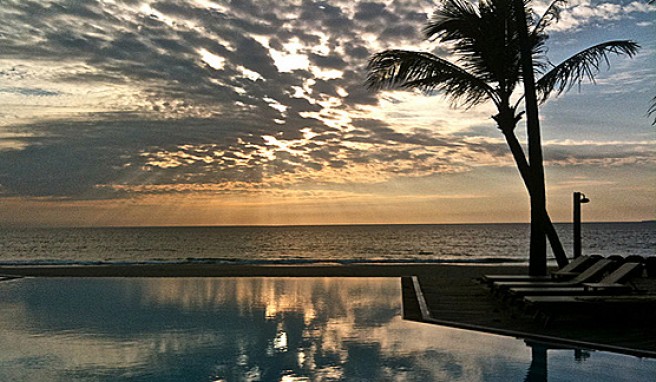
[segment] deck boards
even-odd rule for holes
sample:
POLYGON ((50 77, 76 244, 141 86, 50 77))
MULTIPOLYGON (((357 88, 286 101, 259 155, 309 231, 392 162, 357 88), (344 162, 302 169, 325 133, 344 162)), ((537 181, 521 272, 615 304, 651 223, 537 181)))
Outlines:
MULTIPOLYGON (((543 322, 535 319, 516 306, 510 305, 493 296, 484 285, 475 280, 483 274, 472 272, 458 277, 446 277, 446 275, 420 276, 416 278, 430 318, 422 316, 416 310, 409 312, 412 316, 406 318, 449 326, 476 330, 534 340, 554 339, 560 343, 573 345, 578 344, 595 349, 615 351, 641 356, 656 357, 656 325, 651 321, 639 316, 632 317, 627 311, 618 317, 602 317, 583 314, 568 317, 559 316, 556 320, 545 327, 543 322)), ((411 289, 405 288, 404 293, 404 305, 413 306, 417 305, 406 300, 418 299, 411 289)), ((652 279, 647 281, 642 280, 642 287, 656 287, 656 280, 652 279)))

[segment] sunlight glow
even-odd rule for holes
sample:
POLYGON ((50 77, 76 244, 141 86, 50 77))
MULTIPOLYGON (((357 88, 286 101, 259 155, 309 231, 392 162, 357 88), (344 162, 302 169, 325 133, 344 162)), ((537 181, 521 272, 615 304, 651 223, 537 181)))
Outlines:
POLYGON ((241 72, 244 77, 252 81, 263 80, 265 80, 263 76, 259 73, 255 71, 249 69, 243 66, 239 65, 236 69, 241 72))
POLYGON ((164 23, 170 27, 176 26, 176 20, 163 14, 163 13, 157 10, 147 3, 141 5, 139 9, 141 13, 149 17, 154 18, 164 23))
POLYGON ((306 70, 310 67, 310 63, 307 55, 297 53, 293 53, 281 52, 270 48, 270 54, 273 61, 279 72, 284 73, 289 73, 299 69, 306 70))
POLYGON ((306 70, 310 69, 310 62, 308 56, 300 52, 304 46, 296 36, 283 45, 284 50, 280 51, 270 47, 268 39, 263 38, 257 39, 258 42, 267 48, 272 59, 279 72, 286 73, 301 69, 306 70))
POLYGON ((320 79, 327 80, 342 78, 344 73, 343 71, 335 69, 324 69, 317 67, 313 66, 309 69, 315 77, 320 79))
POLYGON ((290 89, 284 92, 293 98, 305 99, 311 104, 313 105, 317 103, 317 100, 312 97, 311 96, 313 92, 312 86, 316 85, 316 81, 313 79, 308 79, 303 81, 302 87, 296 86, 291 86, 290 89))
POLYGON ((218 3, 214 1, 208 0, 194 0, 194 2, 200 6, 202 8, 208 8, 224 14, 229 12, 230 8, 224 5, 225 4, 218 3))
POLYGON ((226 60, 222 57, 210 52, 204 48, 197 51, 201 56, 202 61, 211 67, 216 70, 220 70, 224 69, 226 60))
POLYGON ((272 98, 266 97, 262 99, 268 103, 269 107, 274 108, 272 109, 279 111, 284 117, 289 106, 287 106, 282 104, 278 101, 272 98))
POLYGON ((444 134, 456 133, 466 131, 474 127, 489 126, 490 135, 495 135, 497 131, 494 122, 491 118, 496 112, 492 103, 487 103, 473 107, 468 110, 457 109, 452 106, 449 101, 440 96, 427 96, 418 92, 386 91, 381 93, 378 105, 373 107, 361 107, 362 111, 371 118, 375 118, 387 122, 397 130, 401 132, 411 132, 419 128, 427 129, 444 134))

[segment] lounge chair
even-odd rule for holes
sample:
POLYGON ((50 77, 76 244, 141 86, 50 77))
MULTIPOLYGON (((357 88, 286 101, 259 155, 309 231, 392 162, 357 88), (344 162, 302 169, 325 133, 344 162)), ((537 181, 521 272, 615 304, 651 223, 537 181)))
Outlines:
POLYGON ((581 273, 584 270, 600 259, 602 258, 598 256, 580 256, 573 260, 567 265, 557 270, 546 276, 511 275, 485 275, 481 277, 481 281, 487 284, 491 284, 495 282, 511 282, 534 281, 547 281, 553 279, 565 279, 574 277, 581 273))
POLYGON ((514 282, 494 282, 491 286, 494 291, 505 291, 511 288, 536 287, 551 288, 580 286, 584 283, 594 282, 600 279, 603 275, 614 267, 617 263, 611 260, 603 259, 596 262, 591 266, 577 276, 570 280, 566 281, 536 281, 514 282))
POLYGON ((23 276, 16 275, 12 275, 0 274, 0 281, 6 281, 14 279, 22 278, 23 276))
POLYGON ((621 295, 619 296, 528 296, 524 298, 526 302, 537 308, 560 309, 562 308, 564 311, 577 309, 578 310, 584 310, 588 307, 606 307, 610 309, 616 309, 621 306, 628 307, 635 307, 652 309, 656 308, 656 295, 621 295))
POLYGON ((595 263, 604 258, 598 255, 591 256, 580 256, 574 260, 568 265, 556 271, 551 274, 552 278, 560 280, 564 280, 573 278, 577 276, 595 263), (570 264, 574 264, 574 267, 569 267, 570 264), (577 261, 581 261, 581 262, 577 264, 577 261))
POLYGON ((508 295, 515 298, 525 296, 568 296, 591 295, 602 295, 615 294, 635 290, 636 288, 627 284, 630 279, 642 272, 643 265, 639 263, 626 263, 596 283, 584 283, 580 286, 562 287, 517 287, 508 289, 508 295))
POLYGON ((651 256, 653 257, 647 257, 645 260, 646 267, 647 273, 647 277, 653 278, 656 277, 656 256, 651 256))
POLYGON ((645 258, 639 255, 628 255, 624 260, 624 262, 644 263, 646 262, 645 258))
POLYGON ((583 286, 586 291, 592 291, 604 289, 622 289, 627 287, 626 282, 636 276, 641 276, 644 264, 640 263, 628 262, 619 267, 619 268, 597 283, 583 283, 583 286))
POLYGON ((536 311, 535 318, 543 317, 545 326, 552 322, 559 316, 577 316, 584 315, 592 317, 601 315, 602 317, 613 316, 623 319, 633 319, 652 320, 656 315, 656 295, 622 295, 618 296, 530 296, 524 297, 525 306, 536 311))

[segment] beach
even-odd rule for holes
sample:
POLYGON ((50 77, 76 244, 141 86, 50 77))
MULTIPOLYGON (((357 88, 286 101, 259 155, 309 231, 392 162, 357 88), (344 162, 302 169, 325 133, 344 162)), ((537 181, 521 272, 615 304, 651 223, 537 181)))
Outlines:
POLYGON ((485 274, 522 274, 526 272, 526 268, 522 266, 482 265, 418 264, 397 263, 399 264, 349 264, 273 265, 198 264, 155 264, 103 265, 49 266, 0 266, 0 274, 24 276, 53 277, 393 277, 418 276, 435 278, 444 280, 449 279, 474 279, 485 274))

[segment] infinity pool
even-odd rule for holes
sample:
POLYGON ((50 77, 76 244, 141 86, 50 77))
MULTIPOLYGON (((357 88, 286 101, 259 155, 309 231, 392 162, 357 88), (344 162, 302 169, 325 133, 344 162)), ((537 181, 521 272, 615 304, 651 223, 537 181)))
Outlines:
POLYGON ((402 319, 400 279, 391 278, 225 278, 59 279, 37 278, 0 283, 0 381, 375 381, 653 381, 656 374, 656 360, 607 353, 566 349, 552 349, 540 344, 528 344, 521 340, 406 321, 402 319))

